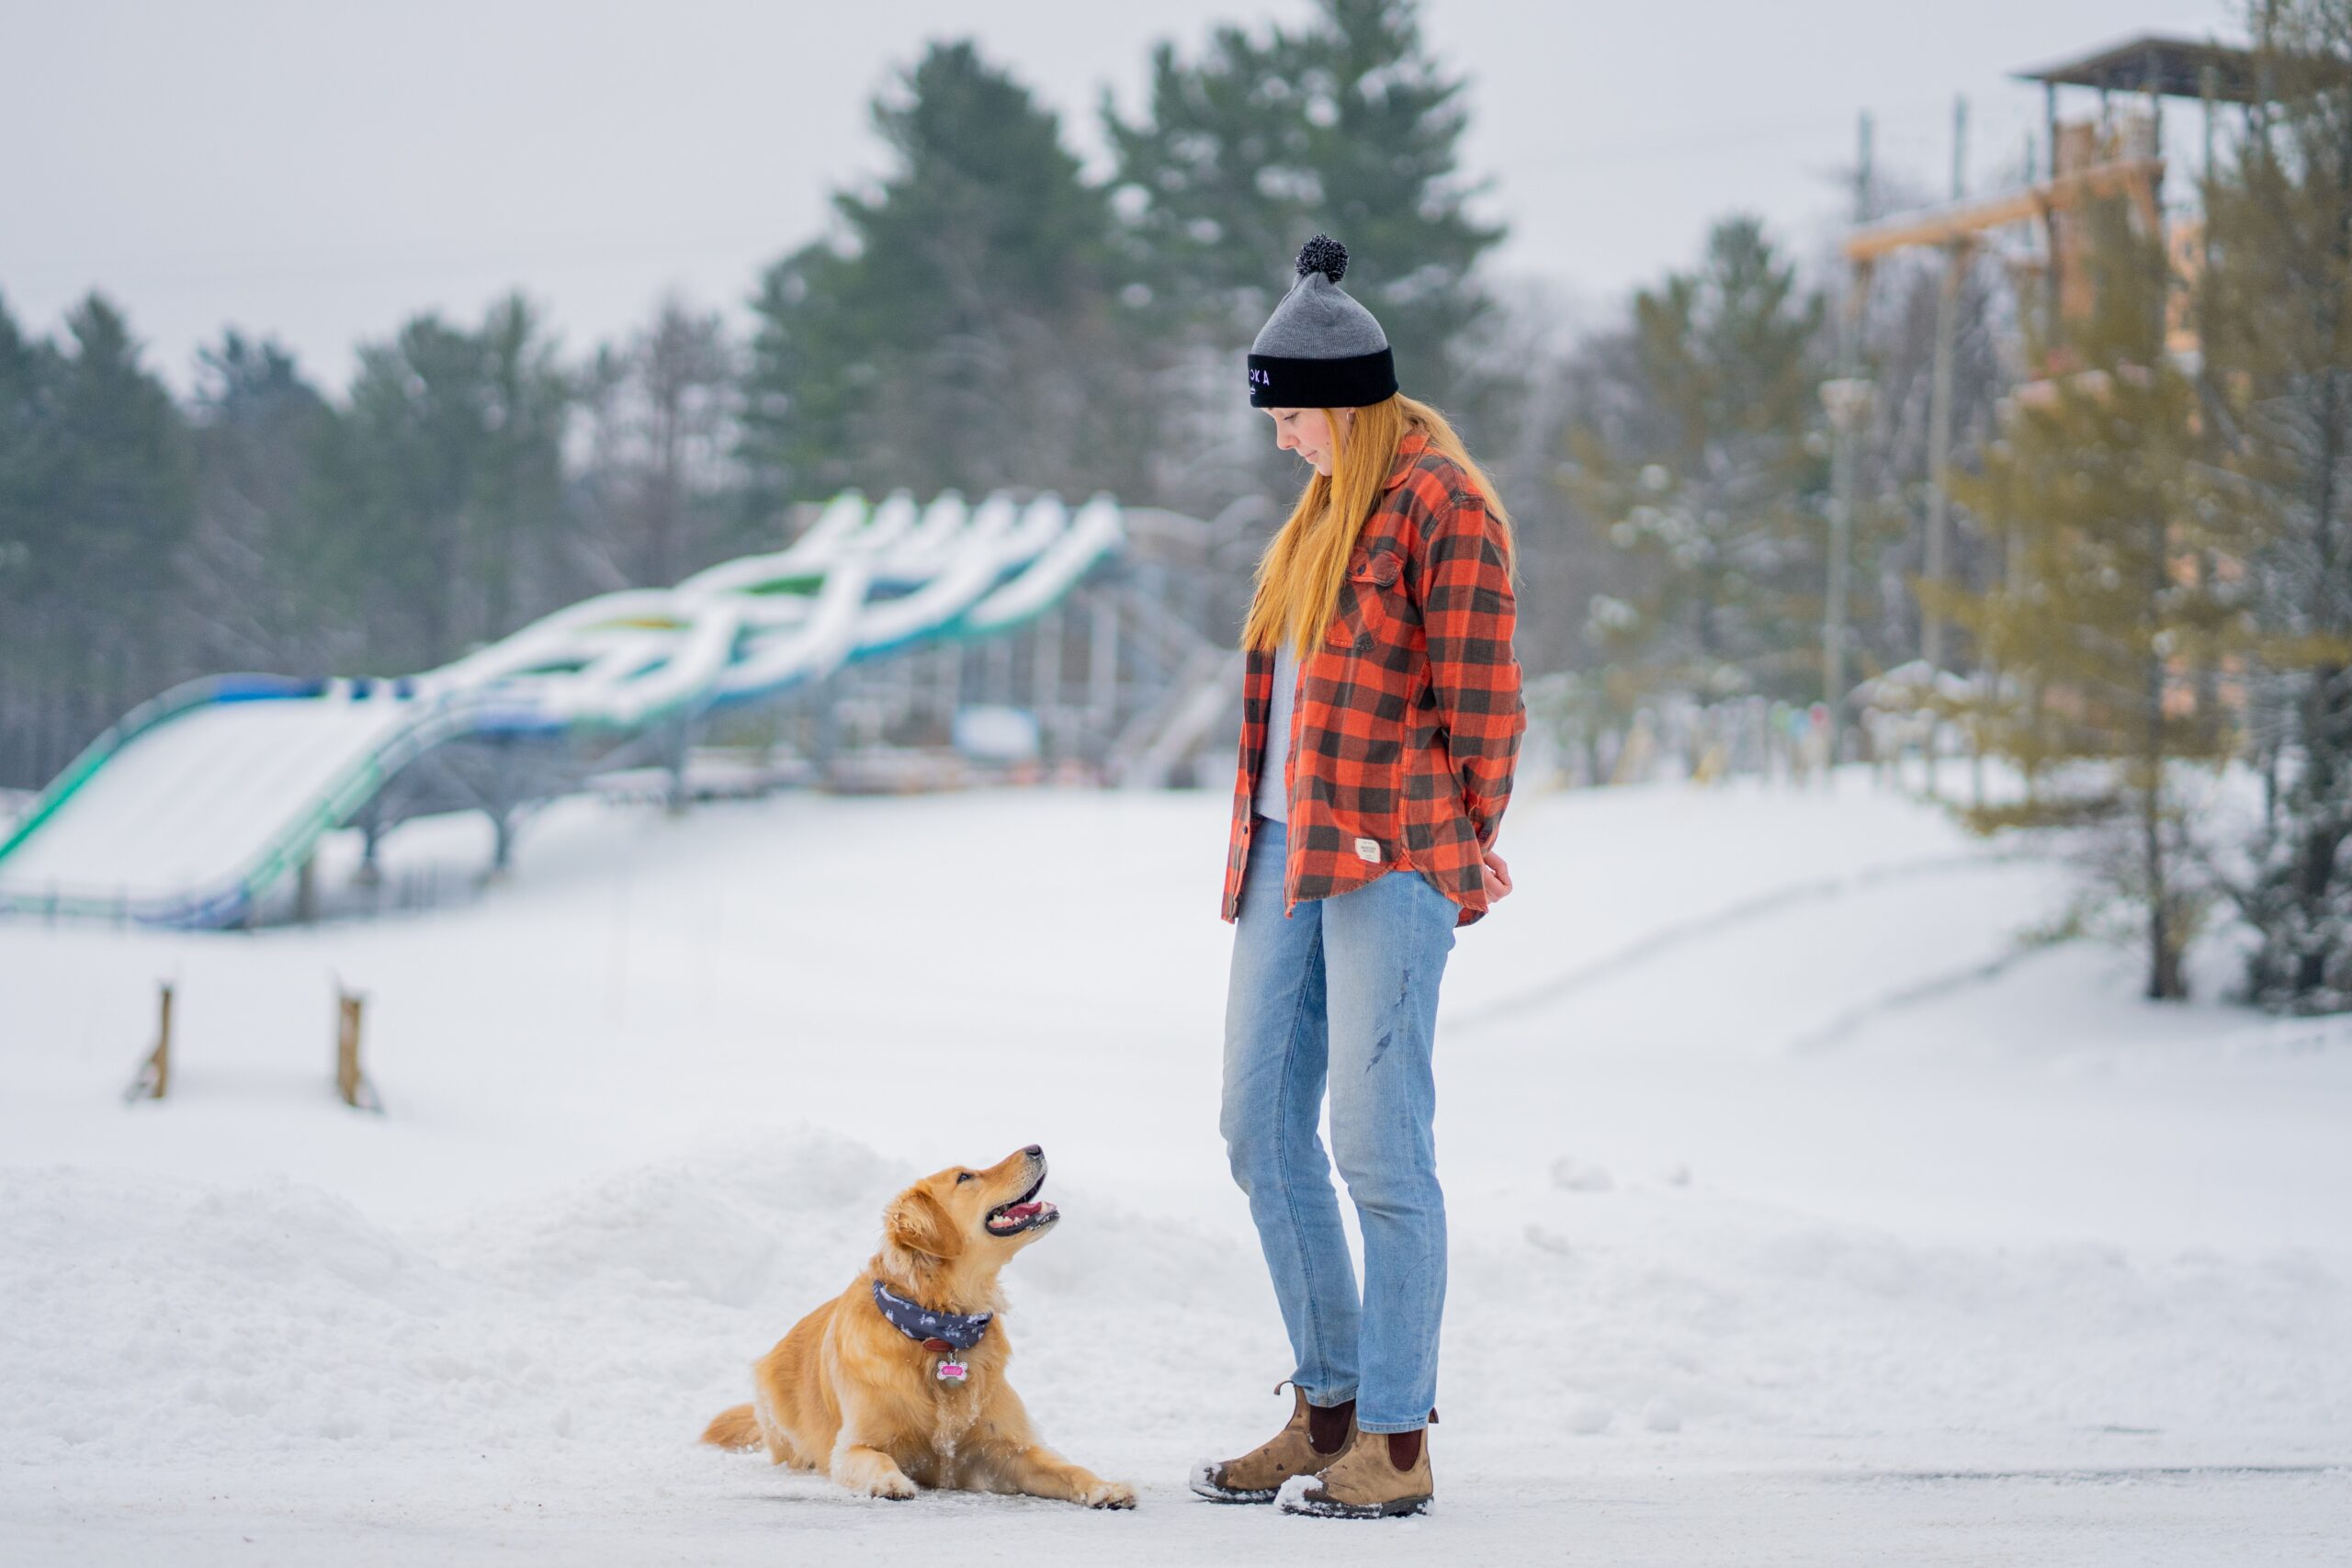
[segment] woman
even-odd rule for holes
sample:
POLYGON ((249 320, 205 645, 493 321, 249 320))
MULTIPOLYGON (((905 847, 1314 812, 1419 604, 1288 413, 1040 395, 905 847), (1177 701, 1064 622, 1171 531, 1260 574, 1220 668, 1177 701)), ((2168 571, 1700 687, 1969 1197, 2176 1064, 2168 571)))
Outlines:
POLYGON ((1237 925, 1227 1014, 1222 1125, 1236 1180, 1248 1195, 1295 1355, 1293 1419, 1274 1438, 1238 1459, 1199 1466, 1193 1489, 1218 1502, 1274 1501, 1288 1512, 1364 1518, 1419 1512, 1433 1494, 1428 1444, 1445 1275, 1445 1216, 1434 1167, 1432 1047, 1440 981, 1454 932, 1510 890, 1508 868, 1493 849, 1524 720, 1513 633, 1512 537, 1499 498, 1440 413, 1398 393, 1388 342, 1372 313, 1340 288, 1347 253, 1320 234, 1300 252, 1297 280, 1258 336, 1249 358, 1251 402, 1272 416, 1278 444, 1314 468, 1295 512, 1264 553, 1247 624, 1244 717, 1223 911, 1237 925), (1365 1279, 1360 1298, 1317 1123, 1327 1078, 1331 1088, 1332 1152, 1362 1223, 1365 1279))

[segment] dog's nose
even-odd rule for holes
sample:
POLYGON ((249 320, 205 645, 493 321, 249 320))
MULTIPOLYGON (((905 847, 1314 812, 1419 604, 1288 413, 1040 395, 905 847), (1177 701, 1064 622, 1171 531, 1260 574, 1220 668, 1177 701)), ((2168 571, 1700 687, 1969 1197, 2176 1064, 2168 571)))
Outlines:
POLYGON ((1034 1144, 1025 1147, 1024 1153, 1033 1157, 1042 1157, 1043 1154, 1042 1146, 1034 1144))

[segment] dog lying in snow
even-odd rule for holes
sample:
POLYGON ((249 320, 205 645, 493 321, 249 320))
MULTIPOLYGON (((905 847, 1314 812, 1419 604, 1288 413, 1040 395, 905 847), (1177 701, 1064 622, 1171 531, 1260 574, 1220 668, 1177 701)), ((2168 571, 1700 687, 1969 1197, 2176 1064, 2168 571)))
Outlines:
POLYGON ((1112 1509, 1135 1506, 1135 1492, 1062 1459, 1039 1441, 1004 1374, 1010 1355, 996 1279, 1004 1264, 1058 1221, 1055 1206, 1038 1200, 1047 1167, 1041 1149, 1033 1145, 984 1170, 953 1167, 917 1181, 887 1206, 882 1247, 847 1290, 801 1320, 753 1369, 754 1400, 714 1417, 702 1440, 734 1450, 763 1445, 774 1462, 826 1472, 840 1484, 883 1498, 908 1499, 921 1487, 1029 1495, 1112 1509))

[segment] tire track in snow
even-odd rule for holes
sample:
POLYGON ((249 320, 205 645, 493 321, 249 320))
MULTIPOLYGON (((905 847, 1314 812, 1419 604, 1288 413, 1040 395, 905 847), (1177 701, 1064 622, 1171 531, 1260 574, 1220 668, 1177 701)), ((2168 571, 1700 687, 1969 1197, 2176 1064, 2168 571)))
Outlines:
POLYGON ((1969 871, 2008 868, 2021 857, 2006 854, 1968 853, 1940 855, 1871 868, 1849 875, 1821 878, 1765 891, 1719 909, 1662 927, 1598 959, 1588 962, 1524 990, 1464 1010, 1445 1020, 1449 1033, 1472 1032, 1550 1005, 1667 953, 1735 931, 1756 920, 1808 904, 1825 902, 1899 883, 1969 871))
POLYGON ((1972 986, 1998 978, 2027 959, 2052 951, 2064 943, 2061 940, 2024 942, 1993 958, 1914 982, 1852 1007, 1824 1024, 1792 1038, 1783 1048, 1788 1054, 1804 1054, 1837 1045, 1873 1019, 1948 996, 1972 986))

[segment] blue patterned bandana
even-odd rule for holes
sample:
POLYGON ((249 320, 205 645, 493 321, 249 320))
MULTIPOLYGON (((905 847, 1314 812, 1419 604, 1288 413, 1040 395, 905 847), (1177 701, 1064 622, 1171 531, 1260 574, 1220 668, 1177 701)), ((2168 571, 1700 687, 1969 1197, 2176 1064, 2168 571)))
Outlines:
POLYGON ((872 1286, 876 1304, 887 1320, 910 1338, 917 1341, 942 1340, 957 1351, 968 1350, 981 1340, 992 1318, 992 1313, 968 1315, 928 1310, 918 1303, 894 1295, 877 1279, 872 1286))

